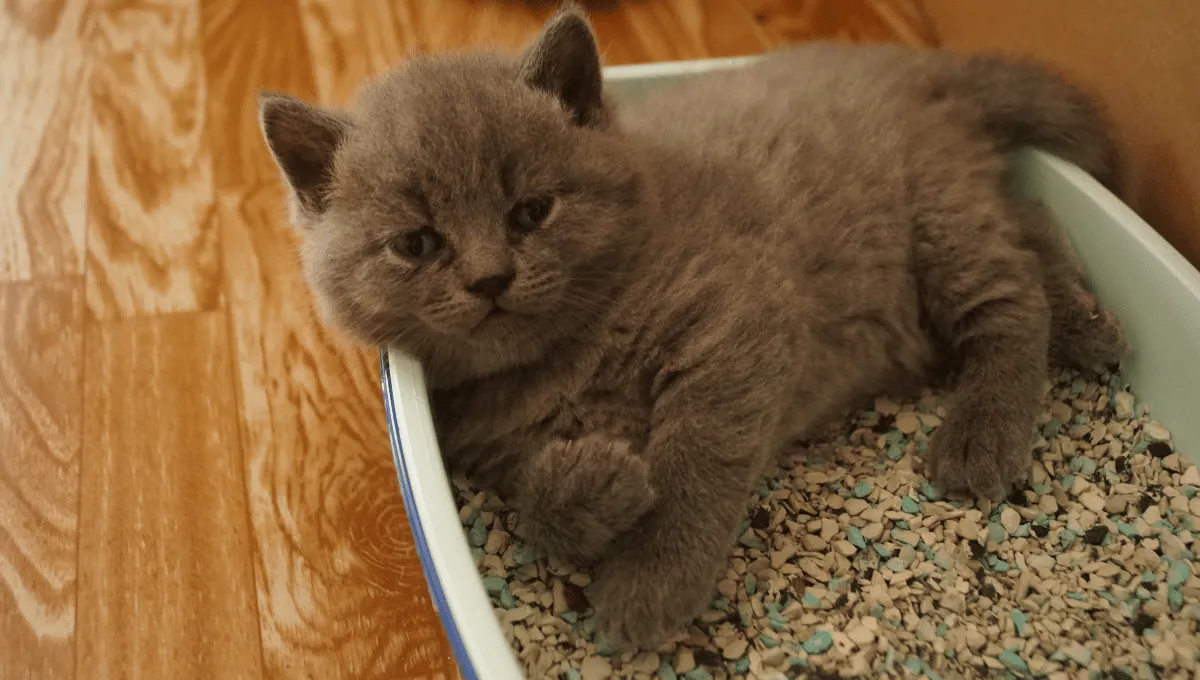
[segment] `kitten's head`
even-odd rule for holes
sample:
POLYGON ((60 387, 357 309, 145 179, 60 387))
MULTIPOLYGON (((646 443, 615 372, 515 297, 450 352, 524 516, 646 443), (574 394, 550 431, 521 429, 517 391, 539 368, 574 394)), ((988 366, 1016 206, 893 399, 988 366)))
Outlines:
POLYGON ((395 345, 413 353, 435 372, 480 375, 536 360, 551 344, 586 331, 611 298, 639 202, 640 181, 602 91, 600 61, 588 21, 572 10, 551 18, 531 47, 518 59, 499 55, 471 54, 413 58, 365 88, 354 111, 327 111, 281 95, 263 95, 259 106, 263 133, 291 192, 292 219, 302 233, 304 271, 325 318, 366 343, 395 345))

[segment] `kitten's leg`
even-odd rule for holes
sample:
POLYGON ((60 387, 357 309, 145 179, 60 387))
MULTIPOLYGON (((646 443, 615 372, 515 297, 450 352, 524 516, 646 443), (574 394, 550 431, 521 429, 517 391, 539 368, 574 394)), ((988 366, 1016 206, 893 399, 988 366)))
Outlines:
POLYGON ((655 493, 650 484, 650 466, 631 453, 627 442, 596 434, 572 441, 555 440, 523 462, 514 481, 513 505, 520 514, 519 531, 525 538, 551 555, 577 566, 587 565, 602 555, 613 539, 630 528, 654 503, 655 493))
MULTIPOLYGON (((712 372, 711 376, 684 375, 656 400, 653 429, 646 453, 652 472, 652 485, 660 491, 654 508, 630 531, 617 538, 598 569, 590 598, 597 612, 600 634, 617 648, 651 648, 673 635, 708 606, 717 580, 727 564, 736 528, 746 511, 747 499, 771 449, 769 442, 779 424, 776 412, 780 399, 767 393, 772 376, 778 381, 779 371, 739 371, 736 363, 753 363, 755 355, 768 357, 749 348, 739 359, 701 362, 696 370, 712 372)), ((724 350, 733 352, 731 343, 724 350)))
POLYGON ((1044 275, 1044 286, 1052 316, 1049 349, 1049 361, 1056 366, 1092 369, 1120 362, 1128 348, 1120 322, 1112 312, 1103 308, 1085 284, 1082 268, 1068 238, 1043 205, 1025 201, 1014 201, 1013 206, 1030 245, 1038 255, 1044 275))
POLYGON ((1019 229, 999 192, 980 191, 978 177, 971 186, 945 187, 957 203, 929 211, 919 227, 913 256, 924 305, 932 323, 954 351, 959 365, 956 384, 949 401, 947 418, 931 440, 929 475, 946 490, 966 490, 980 497, 999 499, 1005 497, 1013 484, 1027 477, 1031 462, 1031 446, 1036 418, 1041 408, 1047 368, 1050 315, 1037 256, 1023 242, 1019 229))

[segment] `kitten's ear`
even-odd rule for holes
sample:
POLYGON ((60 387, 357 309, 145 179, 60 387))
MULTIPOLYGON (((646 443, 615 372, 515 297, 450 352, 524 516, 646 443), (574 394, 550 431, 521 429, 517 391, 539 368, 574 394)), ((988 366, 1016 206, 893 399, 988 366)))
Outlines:
POLYGON ((565 104, 577 124, 585 126, 601 126, 606 120, 603 91, 601 62, 596 42, 589 23, 579 9, 573 3, 569 3, 548 21, 539 36, 524 54, 519 73, 521 79, 531 87, 553 94, 565 104))
POLYGON ((292 97, 274 93, 260 93, 259 98, 259 118, 262 132, 273 157, 290 187, 300 209, 314 216, 322 214, 327 207, 327 192, 332 181, 335 152, 344 139, 351 126, 349 119, 341 114, 317 108, 292 97))

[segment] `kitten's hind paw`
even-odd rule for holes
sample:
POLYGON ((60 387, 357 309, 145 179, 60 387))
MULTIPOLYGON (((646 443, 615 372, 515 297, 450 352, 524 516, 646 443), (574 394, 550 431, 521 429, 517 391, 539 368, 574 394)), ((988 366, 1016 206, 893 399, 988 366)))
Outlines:
POLYGON ((651 507, 656 497, 650 482, 650 472, 647 463, 631 453, 627 442, 600 435, 590 435, 578 440, 555 440, 543 448, 526 466, 520 488, 514 503, 520 513, 518 532, 551 555, 578 566, 589 564, 599 558, 612 540, 632 527, 651 507))

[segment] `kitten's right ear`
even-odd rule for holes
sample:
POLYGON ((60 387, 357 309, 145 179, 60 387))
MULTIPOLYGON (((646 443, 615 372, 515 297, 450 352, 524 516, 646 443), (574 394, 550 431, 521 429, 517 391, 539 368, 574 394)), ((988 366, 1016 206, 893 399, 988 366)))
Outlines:
POLYGON ((554 95, 565 105, 577 124, 588 126, 602 126, 606 119, 603 95, 602 68, 598 48, 589 22, 575 3, 569 2, 547 22, 541 33, 525 53, 520 66, 519 76, 527 85, 554 95))
POLYGON ((350 130, 351 122, 343 115, 315 107, 287 95, 263 92, 259 96, 259 117, 261 130, 274 159, 291 189, 299 208, 312 216, 321 215, 328 206, 327 192, 332 181, 335 152, 350 130))

